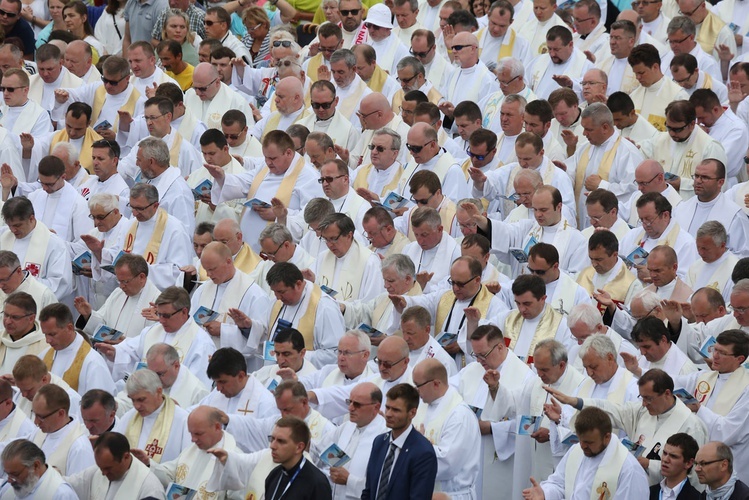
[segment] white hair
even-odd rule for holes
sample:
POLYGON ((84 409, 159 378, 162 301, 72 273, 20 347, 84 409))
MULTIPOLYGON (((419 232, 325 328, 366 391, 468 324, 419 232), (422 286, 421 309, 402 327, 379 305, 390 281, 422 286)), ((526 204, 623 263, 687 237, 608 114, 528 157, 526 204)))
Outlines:
POLYGON ((98 193, 90 197, 88 204, 89 210, 99 207, 106 212, 109 212, 119 207, 119 196, 109 193, 98 193))
POLYGON ((68 163, 73 164, 79 160, 79 153, 73 145, 69 142, 59 142, 52 148, 51 153, 54 157, 57 151, 63 150, 67 153, 68 163))
POLYGON ((371 340, 367 334, 360 330, 349 330, 344 333, 343 337, 351 337, 356 339, 357 341, 358 350, 363 351, 369 352, 371 347, 371 340))
POLYGON ((592 331, 599 325, 603 324, 602 317, 597 307, 590 303, 581 303, 574 306, 570 311, 568 316, 567 323, 571 326, 581 322, 592 331))
POLYGON ((645 289, 635 295, 632 300, 639 299, 643 306, 643 308, 649 311, 661 305, 661 299, 654 291, 645 289))
POLYGON ((601 334, 593 334, 586 339, 580 348, 578 355, 581 359, 586 356, 589 350, 591 350, 599 357, 603 359, 607 357, 610 353, 615 359, 618 354, 616 347, 613 342, 608 336, 601 334))
POLYGON ((152 370, 144 368, 136 371, 130 375, 126 383, 126 393, 129 395, 133 395, 139 392, 146 392, 152 394, 156 394, 157 390, 163 388, 162 382, 157 374, 152 370))

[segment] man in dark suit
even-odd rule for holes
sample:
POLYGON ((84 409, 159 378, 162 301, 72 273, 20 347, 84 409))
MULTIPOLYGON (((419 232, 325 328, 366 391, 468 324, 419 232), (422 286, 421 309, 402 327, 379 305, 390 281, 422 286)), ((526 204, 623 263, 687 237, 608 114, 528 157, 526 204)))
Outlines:
POLYGON ((687 433, 677 433, 668 438, 660 457, 661 465, 660 469, 663 479, 660 483, 650 487, 650 500, 699 500, 700 494, 689 482, 688 475, 692 469, 699 446, 696 440, 687 433))
POLYGON ((737 479, 733 472, 733 455, 731 450, 726 444, 716 441, 705 443, 696 454, 695 469, 700 483, 706 485, 706 491, 701 494, 701 499, 714 499, 719 498, 729 500, 749 500, 749 486, 737 479), (731 491, 730 496, 725 496, 731 491))
POLYGON ((362 500, 430 500, 435 486, 437 470, 437 461, 433 446, 424 436, 414 429, 411 423, 416 414, 419 403, 419 395, 417 389, 408 384, 399 384, 392 387, 387 394, 385 418, 387 427, 392 431, 378 436, 374 439, 366 473, 366 484, 361 496, 362 500))

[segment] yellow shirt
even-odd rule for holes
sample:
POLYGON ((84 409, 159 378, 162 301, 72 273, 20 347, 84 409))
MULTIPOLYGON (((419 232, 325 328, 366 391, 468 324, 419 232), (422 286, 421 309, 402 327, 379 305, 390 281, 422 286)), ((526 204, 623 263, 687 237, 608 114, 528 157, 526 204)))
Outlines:
POLYGON ((170 77, 177 81, 183 91, 186 91, 192 87, 193 78, 194 66, 187 64, 187 66, 181 73, 175 74, 170 71, 164 72, 170 77))

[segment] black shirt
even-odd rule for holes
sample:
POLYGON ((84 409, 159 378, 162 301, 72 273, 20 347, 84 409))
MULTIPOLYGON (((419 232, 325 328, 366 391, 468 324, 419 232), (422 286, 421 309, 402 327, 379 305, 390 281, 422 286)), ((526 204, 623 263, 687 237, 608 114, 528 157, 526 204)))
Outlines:
POLYGON ((293 467, 288 472, 280 465, 271 471, 265 481, 265 494, 267 500, 307 500, 332 500, 332 491, 328 480, 323 473, 308 460, 302 459, 293 467))

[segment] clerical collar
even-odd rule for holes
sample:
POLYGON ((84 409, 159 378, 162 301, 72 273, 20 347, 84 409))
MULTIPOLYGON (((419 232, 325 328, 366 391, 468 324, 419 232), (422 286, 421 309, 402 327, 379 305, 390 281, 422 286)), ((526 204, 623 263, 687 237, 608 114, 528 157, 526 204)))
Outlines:
POLYGON ((324 123, 331 122, 335 115, 335 113, 326 119, 321 119, 317 117, 316 118, 316 123, 324 123))
POLYGON ((109 432, 113 431, 114 428, 116 424, 116 418, 114 418, 112 423, 111 426, 104 432, 109 432))
POLYGON ((282 472, 286 475, 292 475, 296 470, 300 469, 304 460, 304 459, 303 455, 296 464, 289 469, 287 471, 286 468, 282 466, 282 472))

